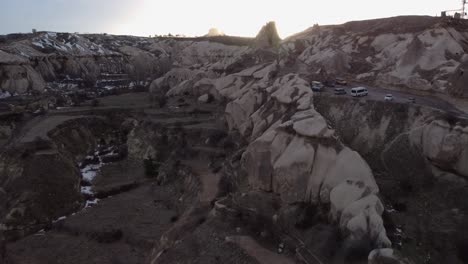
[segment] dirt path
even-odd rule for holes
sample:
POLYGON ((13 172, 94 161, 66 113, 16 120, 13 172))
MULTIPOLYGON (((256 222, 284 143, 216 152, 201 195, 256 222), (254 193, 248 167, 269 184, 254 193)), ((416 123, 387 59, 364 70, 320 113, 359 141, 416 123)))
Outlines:
POLYGON ((229 242, 234 243, 238 245, 249 255, 255 258, 259 263, 264 264, 294 264, 295 262, 286 256, 280 255, 267 249, 263 247, 259 244, 252 238, 248 236, 233 236, 225 238, 229 242))
POLYGON ((13 142, 25 143, 34 141, 37 138, 48 139, 47 133, 62 123, 69 120, 81 118, 84 116, 40 116, 42 117, 37 117, 31 120, 25 124, 14 138, 13 142))
POLYGON ((195 160, 184 161, 185 164, 191 167, 193 172, 199 176, 202 186, 202 188, 199 194, 199 198, 201 202, 209 202, 213 201, 216 196, 218 192, 218 186, 220 178, 218 174, 213 173, 209 167, 209 161, 205 160, 201 160, 193 159, 195 160))

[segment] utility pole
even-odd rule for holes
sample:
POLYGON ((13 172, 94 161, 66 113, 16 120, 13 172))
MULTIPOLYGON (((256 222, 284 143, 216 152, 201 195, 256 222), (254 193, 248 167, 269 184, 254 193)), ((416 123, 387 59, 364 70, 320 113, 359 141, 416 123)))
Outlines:
POLYGON ((450 10, 442 11, 441 16, 444 17, 447 15, 447 12, 456 12, 454 16, 456 18, 460 18, 462 19, 467 18, 466 11, 466 5, 468 2, 468 0, 462 0, 462 7, 460 9, 450 10))
POLYGON ((465 14, 466 7, 465 9, 467 2, 467 0, 462 0, 462 12, 461 17, 464 18, 466 17, 466 12, 465 14))

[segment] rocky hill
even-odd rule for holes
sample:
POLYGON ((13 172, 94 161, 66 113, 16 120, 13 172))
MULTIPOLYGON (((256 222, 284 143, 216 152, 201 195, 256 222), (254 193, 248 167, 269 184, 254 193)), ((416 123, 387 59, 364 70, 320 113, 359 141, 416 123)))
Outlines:
POLYGON ((0 44, 0 76, 1 89, 12 94, 22 94, 33 91, 43 92, 47 88, 54 87, 54 83, 62 83, 61 87, 71 83, 83 87, 93 88, 97 86, 112 86, 112 81, 121 80, 132 86, 145 83, 164 74, 174 65, 182 67, 194 66, 200 68, 217 61, 215 65, 211 65, 209 70, 218 71, 223 71, 244 54, 247 47, 242 45, 248 44, 248 39, 232 38, 228 36, 196 39, 160 38, 161 39, 124 36, 98 35, 83 35, 66 33, 41 32, 36 34, 2 36, 0 44))
POLYGON ((212 39, 144 38, 121 36, 42 33, 7 37, 0 46, 2 87, 12 93, 40 91, 54 83, 75 82, 93 86, 116 76, 150 87, 148 93, 133 93, 96 99, 96 104, 53 110, 43 116, 4 121, 3 127, 10 132, 0 156, 0 197, 4 197, 0 206, 1 229, 9 239, 20 239, 8 245, 5 258, 14 263, 83 263, 96 258, 102 263, 192 263, 333 263, 462 263, 467 260, 468 231, 466 227, 468 172, 466 164, 468 145, 466 114, 436 97, 417 97, 417 101, 383 101, 378 94, 382 86, 405 91, 402 96, 416 96, 421 91, 429 91, 435 95, 466 96, 463 68, 466 63, 466 21, 426 17, 398 17, 328 26, 317 26, 284 40, 279 44, 274 24, 266 24, 254 41, 227 37, 212 39), (312 91, 310 82, 333 80, 337 77, 369 85, 369 96, 362 98, 334 94, 333 89, 325 88, 320 92, 312 91), (46 206, 53 199, 61 200, 53 207, 46 206), (81 254, 88 248, 97 249, 87 254, 81 254), (59 166, 41 166, 45 162, 59 166), (63 182, 57 183, 63 173, 63 182))
MULTIPOLYGON (((468 34, 466 21, 447 18, 423 17, 413 17, 409 16, 353 22, 331 26, 316 26, 288 38, 282 42, 281 49, 282 63, 300 69, 300 73, 313 76, 317 79, 335 78, 339 76, 365 83, 378 85, 383 87, 429 91, 459 97, 467 97, 468 93, 464 86, 466 65, 468 59, 466 55, 468 34)), ((264 26, 254 43, 246 39, 226 37, 198 38, 146 38, 126 36, 96 35, 85 35, 45 32, 36 34, 3 36, 0 46, 0 63, 3 72, 1 81, 3 90, 21 93, 31 90, 42 91, 48 83, 69 79, 84 83, 90 87, 95 86, 98 79, 105 80, 105 76, 116 74, 129 74, 135 80, 143 81, 156 78, 169 70, 173 62, 175 67, 189 67, 221 73, 236 67, 236 62, 245 59, 248 50, 256 50, 248 47, 264 48, 279 40, 274 24, 264 26)))
POLYGON ((303 32, 288 38, 283 44, 283 48, 293 63, 305 63, 309 71, 315 72, 322 70, 331 75, 345 76, 358 81, 393 88, 420 90, 449 94, 453 96, 468 97, 468 91, 464 85, 464 73, 466 69, 468 44, 468 22, 464 20, 456 20, 449 18, 423 17, 414 17, 410 16, 351 22, 342 25, 328 26, 315 26, 303 32))

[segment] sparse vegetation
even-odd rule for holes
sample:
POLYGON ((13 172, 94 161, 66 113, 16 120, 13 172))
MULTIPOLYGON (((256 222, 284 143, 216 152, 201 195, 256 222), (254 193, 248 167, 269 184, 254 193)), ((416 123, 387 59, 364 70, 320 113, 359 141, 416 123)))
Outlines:
POLYGON ((157 163, 150 155, 148 158, 143 160, 144 169, 146 177, 150 178, 154 178, 158 176, 159 168, 159 163, 157 163))
POLYGON ((345 243, 345 257, 347 261, 349 261, 366 260, 370 252, 373 248, 371 244, 368 239, 361 239, 363 240, 353 241, 347 241, 347 243, 345 243))
POLYGON ((158 102, 159 108, 164 108, 166 106, 167 102, 167 98, 164 96, 159 96, 157 100, 158 102))
POLYGON ((458 258, 462 260, 463 262, 468 263, 468 216, 465 216, 462 222, 459 226, 456 235, 457 233, 456 242, 457 252, 458 258))
POLYGON ((93 99, 91 102, 91 106, 94 107, 100 106, 99 105, 99 100, 97 99, 93 99))

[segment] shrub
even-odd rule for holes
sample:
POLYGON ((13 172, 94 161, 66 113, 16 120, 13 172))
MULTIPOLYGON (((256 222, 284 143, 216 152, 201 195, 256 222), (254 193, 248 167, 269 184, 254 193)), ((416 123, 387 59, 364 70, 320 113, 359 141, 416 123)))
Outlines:
POLYGON ((178 215, 175 215, 170 218, 170 222, 173 223, 177 221, 178 221, 179 217, 178 215))
POLYGON ((99 100, 95 99, 94 98, 91 102, 91 106, 94 107, 100 106, 99 105, 99 100))
POLYGON ((160 108, 162 108, 166 106, 167 102, 167 98, 164 96, 160 96, 158 99, 158 103, 160 108))
POLYGON ((158 175, 159 167, 158 163, 153 160, 151 156, 147 157, 149 158, 143 160, 145 173, 146 177, 151 178, 157 177, 158 175))
POLYGON ((308 203, 300 203, 298 207, 297 212, 295 226, 297 228, 303 230, 307 229, 313 226, 317 223, 318 219, 318 209, 315 205, 308 203))
POLYGON ((348 241, 346 246, 345 247, 345 256, 346 260, 351 261, 363 260, 367 259, 368 255, 371 251, 372 250, 372 246, 368 239, 364 238, 365 239, 354 241, 348 241))
POLYGON ((457 113, 452 111, 447 111, 449 112, 445 112, 441 113, 440 118, 448 123, 452 126, 454 126, 459 120, 458 116, 457 118, 457 113))
POLYGON ((459 259, 461 259, 464 263, 468 263, 468 221, 468 216, 464 217, 464 218, 457 231, 456 240, 457 254, 459 259))

